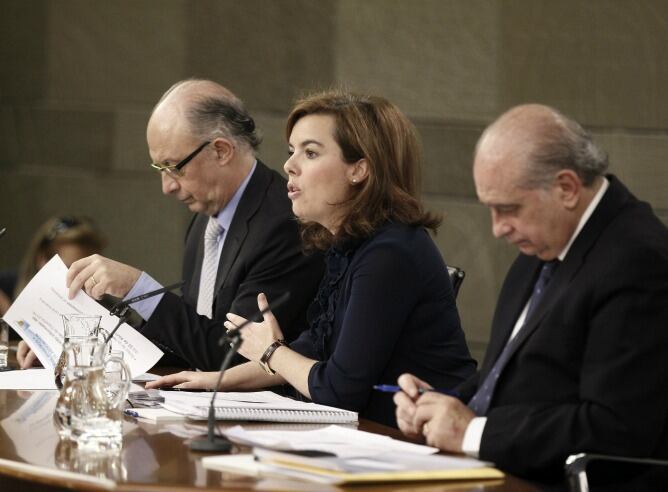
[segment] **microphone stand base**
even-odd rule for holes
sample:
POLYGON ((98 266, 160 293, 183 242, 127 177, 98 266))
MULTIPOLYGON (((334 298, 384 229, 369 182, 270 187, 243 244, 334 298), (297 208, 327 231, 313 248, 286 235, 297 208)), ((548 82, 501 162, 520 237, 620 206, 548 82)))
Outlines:
POLYGON ((211 440, 205 436, 204 438, 198 439, 191 441, 190 445, 190 449, 194 451, 213 452, 229 452, 232 448, 233 444, 225 438, 221 437, 215 437, 211 440))

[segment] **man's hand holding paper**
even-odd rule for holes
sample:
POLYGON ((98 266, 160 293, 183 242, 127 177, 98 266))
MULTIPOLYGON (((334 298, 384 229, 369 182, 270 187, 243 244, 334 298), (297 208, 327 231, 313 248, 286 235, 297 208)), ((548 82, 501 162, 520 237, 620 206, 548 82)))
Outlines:
MULTIPOLYGON (((67 268, 60 258, 56 255, 38 272, 9 309, 4 318, 22 338, 47 369, 53 369, 61 351, 63 341, 62 314, 78 313, 103 316, 99 326, 109 333, 114 327, 119 319, 114 316, 109 315, 108 311, 85 293, 79 290, 72 299, 68 299, 68 290, 66 284, 67 268)), ((112 341, 114 349, 123 351, 125 359, 133 374, 141 374, 150 369, 162 356, 162 352, 151 342, 127 324, 122 324, 112 341)), ((32 363, 30 355, 21 347, 22 367, 27 367, 32 363)))

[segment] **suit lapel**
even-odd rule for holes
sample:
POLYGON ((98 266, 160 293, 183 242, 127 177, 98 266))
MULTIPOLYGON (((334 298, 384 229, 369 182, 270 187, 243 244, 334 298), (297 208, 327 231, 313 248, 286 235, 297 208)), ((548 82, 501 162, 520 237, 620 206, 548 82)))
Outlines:
POLYGON ((229 229, 226 234, 225 240, 220 257, 215 287, 215 293, 223 286, 248 234, 248 222, 258 210, 263 200, 271 180, 271 171, 258 160, 255 170, 240 200, 229 229))
POLYGON ((503 350, 522 311, 532 293, 533 285, 539 273, 541 264, 535 257, 520 255, 510 270, 503 289, 510 292, 504 292, 499 297, 499 304, 496 309, 493 325, 495 330, 494 336, 490 340, 483 366, 481 370, 483 374, 487 374, 503 350))
MULTIPOLYGON (((562 264, 558 268, 530 318, 526 320, 511 348, 510 358, 536 330, 539 326, 541 321, 552 308, 555 303, 567 290, 586 260, 587 255, 611 220, 616 216, 619 210, 631 195, 615 177, 611 175, 608 177, 610 185, 598 206, 574 242, 562 264)), ((503 344, 498 351, 499 353, 503 348, 503 344)), ((494 361, 498 356, 497 352, 494 361)))
POLYGON ((196 306, 198 297, 199 287, 204 251, 204 233, 208 220, 208 216, 197 214, 194 219, 186 241, 186 247, 184 265, 184 272, 183 276, 184 280, 189 279, 190 284, 187 289, 186 299, 191 305, 196 306), (189 257, 193 259, 188 261, 189 257))

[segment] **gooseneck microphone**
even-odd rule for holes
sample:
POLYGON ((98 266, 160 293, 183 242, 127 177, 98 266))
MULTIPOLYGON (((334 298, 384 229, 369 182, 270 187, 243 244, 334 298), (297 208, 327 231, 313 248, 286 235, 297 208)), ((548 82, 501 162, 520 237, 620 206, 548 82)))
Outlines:
POLYGON ((290 292, 286 292, 269 304, 267 308, 257 312, 252 316, 232 330, 230 330, 221 337, 218 344, 222 346, 225 342, 229 342, 229 348, 221 364, 217 381, 213 391, 208 414, 207 423, 207 436, 199 439, 192 440, 190 444, 190 449, 195 451, 220 452, 226 452, 231 450, 232 443, 224 437, 215 436, 215 399, 225 371, 228 367, 232 358, 237 351, 242 342, 241 334, 241 330, 246 326, 253 322, 259 321, 262 316, 268 312, 282 305, 290 298, 290 292))
POLYGON ((118 316, 119 320, 117 324, 111 332, 107 336, 103 342, 107 344, 121 325, 126 322, 129 317, 130 305, 137 302, 150 298, 182 286, 185 282, 181 281, 180 282, 146 293, 140 295, 114 304, 110 310, 110 314, 113 316, 118 316))

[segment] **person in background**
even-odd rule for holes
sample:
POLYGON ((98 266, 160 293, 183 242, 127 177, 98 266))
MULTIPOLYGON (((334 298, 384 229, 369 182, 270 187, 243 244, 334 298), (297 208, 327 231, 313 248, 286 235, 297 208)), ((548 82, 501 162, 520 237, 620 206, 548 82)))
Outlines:
MULTIPOLYGON (((288 175, 287 193, 301 225, 302 242, 307 249, 326 251, 326 274, 307 313, 311 328, 290 344, 285 344, 281 326, 270 312, 261 323, 248 324, 242 331, 243 342, 239 352, 251 361, 226 371, 221 390, 251 390, 288 383, 302 396, 315 402, 356 411, 363 417, 396 427, 391 394, 375 391, 372 386, 395 381, 402 372, 411 371, 446 388, 456 386, 475 371, 475 363, 470 356, 460 322, 446 266, 428 231, 435 231, 441 220, 425 210, 419 198, 420 149, 415 128, 396 106, 381 97, 360 96, 336 91, 316 94, 299 101, 289 115, 286 130, 289 158, 283 167, 288 175)), ((161 378, 146 387, 177 386, 184 388, 212 388, 219 374, 186 371, 161 378)), ((246 321, 243 317, 230 313, 225 326, 230 330, 246 321)), ((258 295, 258 309, 268 306, 265 295, 258 295)))
POLYGON ((49 219, 39 227, 33 236, 23 257, 18 271, 9 271, 0 273, 0 316, 4 315, 11 303, 33 277, 54 255, 58 254, 68 268, 75 261, 89 255, 102 252, 107 244, 107 240, 91 219, 81 216, 63 216, 49 219))
MULTIPOLYGON (((478 198, 491 210, 493 235, 515 245, 520 253, 508 272, 497 302, 488 350, 480 371, 459 387, 460 399, 430 392, 419 395, 419 389, 440 384, 415 374, 402 375, 398 381, 403 390, 395 395, 399 426, 409 437, 424 437, 428 444, 449 452, 461 452, 494 462, 500 468, 520 476, 545 482, 561 480, 567 456, 583 452, 644 457, 668 458, 668 366, 666 362, 668 307, 668 231, 646 203, 639 201, 614 175, 606 174, 609 159, 578 123, 546 105, 530 104, 509 109, 484 131, 476 147, 473 172, 478 198)), ((640 486, 623 490, 647 490, 640 486)))

